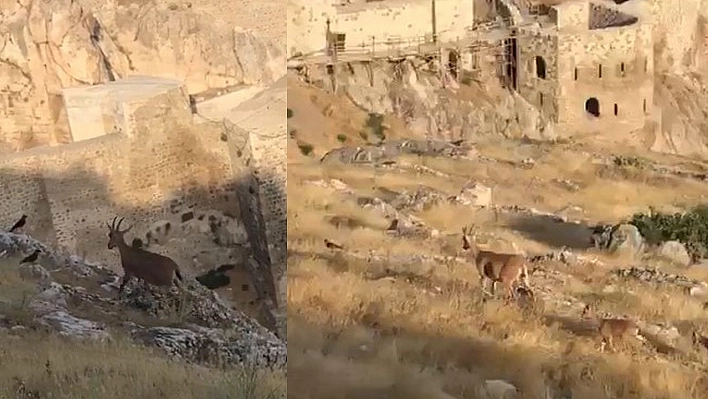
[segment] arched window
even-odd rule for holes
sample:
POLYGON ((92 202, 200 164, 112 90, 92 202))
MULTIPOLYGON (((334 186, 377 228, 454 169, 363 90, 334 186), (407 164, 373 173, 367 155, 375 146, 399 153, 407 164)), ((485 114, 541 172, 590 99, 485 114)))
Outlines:
POLYGON ((537 77, 541 78, 542 79, 546 79, 546 75, 547 69, 545 60, 540 56, 536 56, 535 59, 536 73, 537 77))
POLYGON ((599 102, 596 98, 592 97, 592 98, 587 99, 585 103, 585 110, 590 114, 596 117, 600 117, 600 106, 599 102))

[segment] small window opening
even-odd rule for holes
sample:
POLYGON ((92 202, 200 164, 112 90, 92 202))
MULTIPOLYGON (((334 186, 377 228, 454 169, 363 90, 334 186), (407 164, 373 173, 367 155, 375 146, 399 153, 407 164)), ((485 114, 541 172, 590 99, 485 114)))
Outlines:
POLYGON ((648 70, 648 61, 646 58, 644 61, 644 71, 647 72, 648 70))
POLYGON ((618 114, 618 104, 615 103, 614 106, 614 115, 617 116, 618 114))
POLYGON ((647 108, 647 102, 645 98, 643 101, 643 112, 647 113, 646 112, 647 108))
POLYGON ((544 100, 543 93, 539 93, 539 102, 541 106, 543 106, 544 100))
POLYGON ((598 68, 598 77, 601 78, 602 78, 602 65, 600 64, 598 68))
POLYGON ((578 70, 576 67, 574 70, 574 80, 577 81, 578 79, 578 70))
POLYGON ((625 65, 626 64, 622 63, 621 62, 620 67, 621 72, 625 72, 625 65))
POLYGON ((544 79, 546 78, 546 65, 545 61, 542 57, 538 56, 535 57, 536 73, 537 77, 544 79))
POLYGON ((585 109, 587 113, 594 116, 595 117, 599 117, 600 115, 600 106, 599 102, 596 98, 592 97, 587 100, 585 104, 585 109))

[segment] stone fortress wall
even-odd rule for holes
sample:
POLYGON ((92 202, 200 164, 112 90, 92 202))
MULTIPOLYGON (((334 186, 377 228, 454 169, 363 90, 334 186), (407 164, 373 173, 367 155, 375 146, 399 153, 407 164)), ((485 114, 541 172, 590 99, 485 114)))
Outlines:
MULTIPOLYGON (((324 0, 314 1, 288 0, 288 37, 287 56, 324 50, 326 46, 327 19, 330 21, 330 32, 345 35, 345 47, 352 48, 363 45, 370 47, 375 40, 376 46, 384 46, 384 41, 415 38, 432 40, 433 28, 433 12, 430 0, 391 0, 368 2, 361 0, 324 0)), ((474 19, 473 1, 451 0, 436 0, 435 5, 436 30, 441 41, 454 40, 465 35, 465 28, 471 25, 474 19)))
POLYGON ((169 254, 188 272, 198 252, 206 252, 212 243, 212 268, 227 263, 242 263, 238 256, 250 254, 250 249, 238 253, 224 248, 244 246, 249 240, 254 253, 258 247, 273 248, 266 256, 256 256, 257 266, 251 270, 269 286, 264 288, 256 281, 251 282, 260 291, 266 291, 277 306, 286 293, 277 292, 275 280, 285 276, 284 245, 286 232, 285 153, 285 130, 277 133, 277 125, 266 132, 258 129, 259 120, 254 117, 250 125, 240 120, 233 121, 235 129, 224 129, 222 124, 196 124, 187 90, 182 83, 170 79, 136 76, 105 84, 64 90, 67 118, 75 138, 73 143, 54 147, 39 147, 0 158, 0 222, 9 227, 23 212, 29 216, 26 232, 65 251, 119 268, 118 253, 107 249, 107 223, 114 216, 126 217, 125 225, 134 224, 130 237, 138 237, 148 244, 158 244, 157 251, 169 254), (165 250, 163 239, 170 229, 189 232, 165 250), (261 221, 254 223, 253 218, 240 219, 240 215, 256 215, 261 221), (237 154, 230 143, 240 143, 242 154, 237 154), (271 165, 267 171, 258 169, 263 164, 271 165), (268 173, 269 178, 259 179, 259 173, 268 173), (248 187, 246 197, 241 192, 243 187, 248 187), (259 205, 251 208, 248 201, 259 205), (87 105, 83 113, 81 103, 87 105))
POLYGON ((536 23, 520 28, 518 89, 521 95, 542 110, 545 116, 555 122, 556 132, 562 135, 569 135, 611 130, 618 132, 627 132, 643 128, 652 117, 654 81, 652 26, 633 16, 622 13, 606 2, 591 2, 587 0, 574 0, 553 6, 548 14, 537 17, 536 23))

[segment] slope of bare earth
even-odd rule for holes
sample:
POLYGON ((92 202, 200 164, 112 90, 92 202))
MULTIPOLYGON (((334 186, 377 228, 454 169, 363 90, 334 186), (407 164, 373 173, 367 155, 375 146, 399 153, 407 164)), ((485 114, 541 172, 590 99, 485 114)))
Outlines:
MULTIPOLYGON (((680 267, 649 252, 641 255, 613 254, 590 248, 590 224, 601 222, 615 223, 650 206, 666 211, 682 210, 705 201, 708 189, 704 182, 676 171, 706 172, 706 164, 690 159, 589 140, 538 142, 481 134, 463 138, 474 139, 473 149, 460 157, 391 155, 376 163, 319 162, 328 151, 343 146, 359 147, 359 156, 376 138, 365 125, 369 115, 345 97, 336 97, 291 75, 289 82, 288 205, 288 308, 288 396, 294 398, 483 398, 484 380, 504 380, 519 388, 519 398, 704 398, 708 393, 705 350, 691 346, 691 332, 708 329, 702 298, 689 294, 682 282, 697 287, 708 281, 708 269, 702 266, 680 267), (531 280, 537 298, 507 305, 501 300, 482 300, 477 272, 463 257, 460 234, 462 226, 473 223, 480 227, 479 246, 499 251, 520 251, 533 257, 531 280), (635 318, 648 338, 646 343, 627 340, 617 345, 616 352, 600 353, 592 323, 580 319, 585 303, 594 303, 600 312, 635 318), (491 206, 476 207, 463 200, 462 187, 473 181, 492 188, 491 206), (410 228, 387 231, 393 217, 407 221, 410 228), (616 271, 633 266, 650 268, 651 272, 625 272, 620 279, 616 271), (324 238, 342 245, 344 250, 326 248, 324 238), (633 159, 632 167, 615 159, 633 159)), ((389 113, 382 124, 388 142, 404 137, 422 138, 389 113)))

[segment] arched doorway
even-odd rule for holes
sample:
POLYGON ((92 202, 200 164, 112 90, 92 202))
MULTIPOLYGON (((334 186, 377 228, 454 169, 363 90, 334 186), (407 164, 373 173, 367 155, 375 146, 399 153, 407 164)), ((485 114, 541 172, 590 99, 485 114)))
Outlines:
POLYGON ((459 55, 454 51, 449 51, 448 58, 448 69, 453 78, 457 79, 458 75, 458 73, 459 55))
POLYGON ((535 58, 536 74, 538 78, 545 79, 546 77, 546 69, 547 69, 545 60, 540 56, 536 56, 535 58))
POLYGON ((596 117, 600 117, 600 106, 599 102, 596 98, 592 97, 588 99, 587 99, 585 103, 585 110, 590 114, 596 117))

